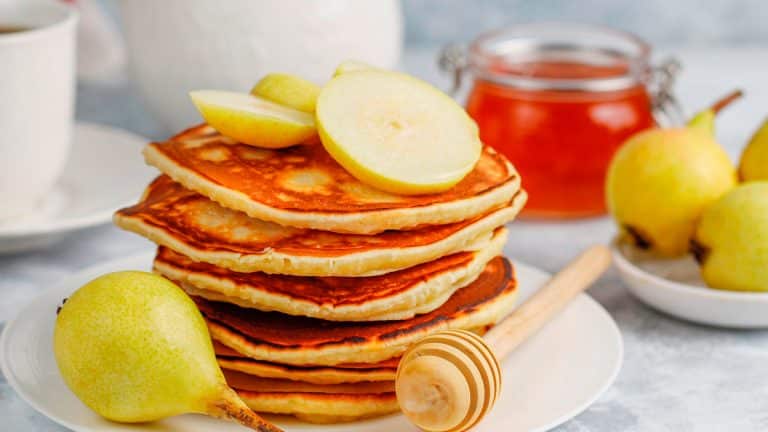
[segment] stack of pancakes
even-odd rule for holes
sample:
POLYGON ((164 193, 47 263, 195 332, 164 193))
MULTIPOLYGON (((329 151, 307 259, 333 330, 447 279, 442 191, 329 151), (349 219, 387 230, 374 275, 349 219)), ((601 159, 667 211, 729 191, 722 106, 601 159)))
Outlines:
POLYGON ((455 187, 438 195, 400 196, 373 189, 352 177, 326 153, 319 143, 278 150, 261 149, 234 142, 204 125, 185 131, 166 142, 150 144, 145 150, 146 160, 164 173, 150 184, 139 204, 116 212, 117 225, 143 235, 159 245, 153 269, 186 289, 207 320, 217 356, 229 383, 255 411, 290 414, 314 422, 342 421, 397 411, 394 378, 399 356, 416 340, 435 331, 453 327, 483 332, 513 308, 517 289, 511 264, 500 255, 508 233, 503 225, 514 218, 527 199, 516 172, 504 157, 486 147, 475 169, 455 187))

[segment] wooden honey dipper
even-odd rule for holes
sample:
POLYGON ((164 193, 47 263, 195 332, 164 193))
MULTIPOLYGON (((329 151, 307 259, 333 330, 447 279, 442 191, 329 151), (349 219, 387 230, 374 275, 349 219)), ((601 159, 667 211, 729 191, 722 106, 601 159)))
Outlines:
POLYGON ((607 247, 600 245, 590 247, 549 280, 544 286, 482 338, 471 332, 460 330, 443 331, 426 337, 415 344, 402 357, 396 374, 396 392, 401 411, 416 425, 424 430, 432 432, 461 432, 473 427, 491 410, 500 393, 502 378, 499 361, 513 350, 564 308, 575 296, 583 291, 597 279, 610 265, 611 253, 607 247))

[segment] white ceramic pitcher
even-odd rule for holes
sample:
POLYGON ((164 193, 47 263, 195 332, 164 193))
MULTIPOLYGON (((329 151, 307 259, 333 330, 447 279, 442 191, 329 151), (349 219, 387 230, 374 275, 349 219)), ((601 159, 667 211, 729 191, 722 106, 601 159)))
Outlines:
POLYGON ((339 62, 348 59, 356 59, 381 67, 395 67, 399 60, 402 43, 402 20, 399 0, 119 0, 124 25, 131 73, 149 110, 169 133, 178 131, 201 120, 188 97, 188 91, 207 88, 246 91, 265 73, 276 71, 297 74, 319 83, 328 79, 339 62))

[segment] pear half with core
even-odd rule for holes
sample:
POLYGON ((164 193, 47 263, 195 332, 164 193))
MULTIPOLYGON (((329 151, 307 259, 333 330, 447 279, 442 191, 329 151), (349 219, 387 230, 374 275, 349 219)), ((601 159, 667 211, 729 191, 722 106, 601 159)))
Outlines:
POLYGON ((190 97, 206 122, 223 135, 242 143, 258 147, 271 148, 282 148, 300 144, 316 135, 315 118, 309 113, 283 106, 260 97, 242 93, 210 90, 190 92, 190 97))
POLYGON ((750 140, 741 157, 739 169, 740 180, 744 181, 768 180, 768 119, 766 119, 750 140))
POLYGON ((217 363, 205 322, 192 300, 176 285, 160 276, 143 272, 119 272, 102 276, 81 287, 60 308, 54 330, 54 354, 64 382, 82 402, 105 418, 120 422, 147 422, 185 413, 199 413, 232 420, 259 431, 274 432, 281 430, 266 422, 250 410, 227 385, 217 363))
POLYGON ((312 82, 297 76, 287 74, 275 73, 267 75, 256 84, 251 91, 252 95, 259 96, 281 105, 312 114, 315 110, 316 101, 320 91, 320 87, 312 82))
MULTIPOLYGON (((678 256, 686 253, 697 222, 705 208, 736 185, 736 171, 727 154, 712 136, 714 113, 725 105, 720 101, 710 109, 696 116, 688 127, 667 129, 652 129, 638 133, 629 139, 614 156, 608 169, 606 190, 609 209, 625 237, 637 245, 665 256, 678 256)), ((733 94, 722 100, 734 100, 733 94)))
POLYGON ((702 277, 711 288, 740 291, 768 291, 768 181, 754 181, 738 186, 723 197, 705 211, 691 243, 693 253, 701 265, 702 277))
POLYGON ((396 194, 419 194, 440 192, 451 188, 470 172, 480 157, 481 145, 476 124, 454 100, 426 82, 404 74, 379 70, 367 70, 342 74, 332 79, 321 91, 316 110, 318 129, 322 143, 331 156, 356 178, 374 187, 396 194))

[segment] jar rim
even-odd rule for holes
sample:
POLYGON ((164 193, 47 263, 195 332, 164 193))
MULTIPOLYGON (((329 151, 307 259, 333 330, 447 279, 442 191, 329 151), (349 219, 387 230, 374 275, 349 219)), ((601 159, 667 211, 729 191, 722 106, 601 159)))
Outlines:
POLYGON ((556 22, 515 25, 487 32, 478 36, 469 46, 467 64, 470 70, 476 77, 497 84, 532 90, 592 91, 615 91, 630 88, 646 82, 649 76, 651 47, 639 37, 631 33, 604 26, 556 22), (523 64, 539 57, 554 56, 563 56, 571 61, 607 65, 612 62, 623 67, 622 71, 608 76, 542 77, 497 70, 494 66, 500 62, 511 65, 516 63, 523 64))

